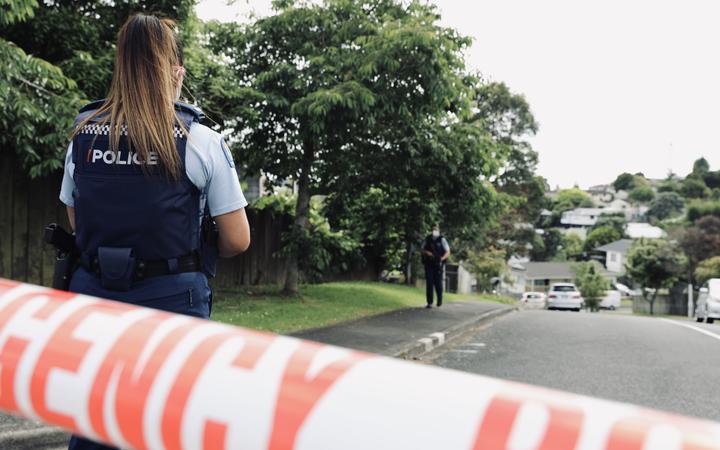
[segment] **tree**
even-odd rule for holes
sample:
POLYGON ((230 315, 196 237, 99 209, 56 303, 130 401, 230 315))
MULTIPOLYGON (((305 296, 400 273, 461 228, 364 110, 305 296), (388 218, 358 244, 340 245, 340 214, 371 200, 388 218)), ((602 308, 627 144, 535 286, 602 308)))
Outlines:
POLYGON ((693 275, 700 262, 720 254, 720 218, 712 216, 707 216, 700 219, 692 226, 687 229, 680 242, 680 244, 686 255, 688 260, 689 273, 693 275))
POLYGON ((611 213, 602 213, 598 218, 595 224, 592 228, 592 230, 604 227, 611 227, 616 230, 620 237, 624 235, 627 224, 627 220, 625 214, 621 212, 613 212, 611 213))
POLYGON ((651 201, 654 197, 654 191, 650 187, 642 186, 637 186, 630 191, 629 195, 629 199, 637 203, 646 203, 651 201))
POLYGON ((658 185, 657 190, 659 193, 670 192, 680 192, 682 186, 674 179, 670 178, 663 181, 658 185))
POLYGON ((536 175, 538 156, 526 139, 537 133, 538 125, 524 96, 512 93, 505 83, 488 82, 479 84, 474 90, 472 105, 474 113, 469 121, 480 124, 491 134, 494 144, 499 148, 503 148, 507 156, 499 174, 493 182, 499 192, 513 196, 519 201, 512 209, 515 213, 513 218, 519 221, 532 223, 536 221, 541 210, 546 207, 545 193, 548 189, 545 179, 536 175))
MULTIPOLYGON (((392 0, 376 0, 370 3, 329 0, 320 5, 309 2, 288 0, 275 2, 276 14, 247 25, 227 24, 214 29, 212 47, 225 59, 246 90, 242 107, 249 115, 239 116, 236 128, 242 135, 233 148, 242 153, 251 173, 264 172, 273 180, 296 180, 298 192, 293 240, 307 238, 308 208, 311 195, 332 193, 344 198, 360 186, 370 186, 380 175, 404 185, 403 176, 397 172, 404 167, 423 168, 429 190, 445 190, 438 181, 449 175, 440 163, 448 150, 452 151, 457 173, 470 176, 483 173, 475 163, 468 169, 461 166, 463 158, 486 157, 481 136, 459 122, 469 97, 462 56, 469 40, 437 24, 439 16, 434 6, 412 2, 407 4, 392 0)), ((438 212, 431 200, 421 204, 418 176, 411 176, 403 196, 411 199, 426 223, 414 223, 413 238, 438 212)), ((298 292, 298 254, 290 258, 285 290, 290 293, 298 292)), ((466 193, 471 198, 486 197, 487 191, 474 179, 466 193)), ((493 166, 495 158, 485 160, 493 166)))
POLYGON ((587 237, 584 246, 585 251, 590 252, 601 246, 614 242, 622 238, 622 235, 614 228, 610 226, 603 226, 595 229, 590 232, 587 237))
POLYGON ((683 210, 685 203, 683 198, 675 192, 662 192, 651 202, 647 213, 648 217, 654 218, 659 220, 663 220, 680 214, 683 210))
POLYGON ((483 251, 475 252, 469 252, 464 262, 467 269, 476 276, 478 290, 484 292, 488 292, 492 291, 494 279, 501 277, 506 265, 505 251, 501 249, 491 247, 483 251))
POLYGON ((712 189, 716 189, 720 188, 720 170, 708 172, 704 175, 703 180, 708 188, 712 189))
POLYGON ((575 275, 574 281, 585 301, 587 307, 592 311, 597 311, 599 303, 604 296, 606 291, 611 288, 609 280, 602 275, 602 266, 596 261, 587 262, 579 263, 573 266, 573 271, 575 275))
POLYGON ((573 188, 569 189, 564 189, 559 191, 553 205, 553 212, 560 214, 563 212, 580 207, 593 207, 594 204, 590 196, 579 188, 573 188))
POLYGON ((720 201, 695 201, 690 203, 687 210, 687 219, 693 223, 706 216, 714 216, 720 218, 720 201))
POLYGON ((701 178, 710 171, 710 166, 707 160, 703 156, 694 162, 692 171, 691 176, 696 176, 701 178))
POLYGON ((646 240, 642 239, 635 242, 628 253, 626 267, 628 276, 643 287, 642 293, 643 297, 650 305, 650 314, 654 314, 654 305, 659 289, 670 288, 678 279, 685 269, 687 261, 681 251, 668 241, 661 239, 646 240))
POLYGON ((540 237, 536 233, 537 238, 530 253, 531 261, 550 261, 556 258, 562 249, 563 241, 563 235, 558 229, 546 229, 540 237))
POLYGON ((582 238, 578 235, 574 233, 569 233, 564 235, 562 244, 563 248, 562 251, 564 258, 562 257, 559 259, 572 260, 576 260, 582 257, 583 253, 584 242, 582 238))
MULTIPOLYGON (((34 177, 62 168, 67 141, 67 134, 82 97, 75 82, 63 74, 61 69, 38 57, 29 55, 14 43, 7 40, 4 32, 0 36, 0 65, 3 69, 0 73, 0 104, 5 105, 0 111, 0 129, 4 130, 0 137, 0 148, 4 151, 13 151, 20 159, 21 165, 34 177)), ((13 1, 2 5, 0 20, 4 31, 14 27, 27 27, 25 21, 34 16, 37 2, 27 1, 13 1)))
POLYGON ((629 191, 635 187, 635 177, 631 174, 626 172, 621 174, 617 177, 613 183, 613 188, 617 191, 625 190, 623 191, 629 191))
POLYGON ((692 199, 699 199, 707 197, 709 195, 709 191, 707 187, 702 179, 688 177, 683 181, 681 189, 681 193, 684 197, 692 199))
POLYGON ((698 283, 701 284, 712 278, 720 278, 720 256, 716 256, 705 260, 699 263, 694 273, 698 283))

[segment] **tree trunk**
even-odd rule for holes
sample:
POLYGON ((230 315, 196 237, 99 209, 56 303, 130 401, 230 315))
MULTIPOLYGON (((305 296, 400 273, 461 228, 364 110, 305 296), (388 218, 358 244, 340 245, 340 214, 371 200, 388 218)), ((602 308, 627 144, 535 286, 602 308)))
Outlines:
POLYGON ((658 289, 655 289, 649 302, 650 302, 650 315, 654 315, 654 303, 656 299, 658 289))
MULTIPOLYGON (((293 224, 293 237, 303 236, 303 231, 307 228, 309 216, 310 196, 309 176, 314 156, 314 152, 313 143, 308 140, 304 142, 304 150, 303 161, 298 180, 298 193, 297 197, 295 218, 293 224)), ((302 255, 294 253, 288 258, 288 265, 284 289, 284 293, 290 295, 295 295, 298 293, 299 275, 299 259, 302 255)))
POLYGON ((406 246, 405 277, 405 285, 411 285, 413 276, 412 267, 412 243, 408 242, 407 241, 406 246))

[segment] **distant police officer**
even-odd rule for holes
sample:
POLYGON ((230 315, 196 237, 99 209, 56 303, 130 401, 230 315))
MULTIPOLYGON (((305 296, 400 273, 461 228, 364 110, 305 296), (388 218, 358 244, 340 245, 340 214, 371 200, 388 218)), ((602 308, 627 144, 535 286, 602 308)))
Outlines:
POLYGON ((435 224, 432 229, 432 233, 426 237, 423 247, 422 254, 422 259, 425 267, 426 285, 426 297, 427 303, 426 308, 432 308, 433 302, 433 288, 437 295, 437 305, 439 308, 442 304, 443 280, 444 265, 450 254, 450 249, 447 240, 440 234, 439 225, 435 224))
MULTIPOLYGON (((249 244, 249 228, 244 209, 247 203, 241 190, 231 154, 219 134, 197 122, 204 116, 199 109, 176 101, 180 95, 184 74, 181 52, 170 20, 139 14, 129 18, 118 34, 113 80, 107 99, 92 103, 81 110, 68 151, 60 198, 66 205, 80 255, 80 266, 73 275, 70 284, 71 291, 203 318, 210 316, 211 293, 207 278, 213 275, 216 256, 229 257, 246 250, 249 244), (211 216, 217 227, 217 239, 212 239, 215 230, 209 228, 211 216)), ((109 447, 75 436, 70 440, 70 449, 105 449, 109 447)))

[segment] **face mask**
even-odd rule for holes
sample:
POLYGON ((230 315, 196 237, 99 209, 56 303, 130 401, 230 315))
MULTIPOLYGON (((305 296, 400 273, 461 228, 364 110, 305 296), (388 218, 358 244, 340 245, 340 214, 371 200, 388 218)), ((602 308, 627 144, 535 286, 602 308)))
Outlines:
POLYGON ((437 230, 433 230, 432 233, 433 237, 437 238, 438 237, 440 236, 440 232, 437 230))

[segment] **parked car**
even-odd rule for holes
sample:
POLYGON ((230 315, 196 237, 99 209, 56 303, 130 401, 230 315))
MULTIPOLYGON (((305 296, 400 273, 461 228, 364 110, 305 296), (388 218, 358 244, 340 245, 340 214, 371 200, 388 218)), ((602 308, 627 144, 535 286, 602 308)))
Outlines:
POLYGON ((546 305, 546 309, 569 309, 579 311, 584 307, 584 300, 575 285, 571 283, 559 283, 551 285, 548 295, 546 305))
POLYGON ((617 290, 608 290, 598 306, 600 308, 606 309, 613 310, 619 309, 621 305, 621 299, 622 295, 621 291, 617 290))
POLYGON ((545 306, 546 298, 546 294, 539 292, 526 292, 522 294, 521 302, 524 306, 531 307, 539 307, 541 308, 545 306))
POLYGON ((701 287, 695 310, 695 318, 697 322, 702 322, 713 323, 715 319, 720 319, 720 278, 715 278, 707 281, 706 284, 701 287))

